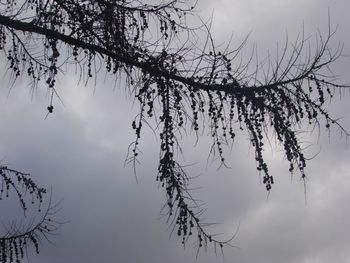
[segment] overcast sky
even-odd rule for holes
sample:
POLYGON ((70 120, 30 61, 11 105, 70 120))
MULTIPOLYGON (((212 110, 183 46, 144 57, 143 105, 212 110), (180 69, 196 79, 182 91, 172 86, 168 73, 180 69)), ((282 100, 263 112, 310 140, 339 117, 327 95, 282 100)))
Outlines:
MULTIPOLYGON (((77 79, 68 72, 60 80, 57 87, 65 104, 56 103, 54 113, 44 120, 48 99, 45 87, 40 88, 32 95, 24 80, 17 82, 10 93, 6 78, 0 88, 0 160, 13 168, 31 173, 38 184, 53 188, 54 200, 63 199, 62 208, 57 218, 69 221, 53 239, 55 246, 43 244, 40 255, 29 252, 29 262, 137 263, 146 262, 161 263, 194 262, 281 263, 324 263, 332 262, 345 263, 350 261, 350 150, 345 147, 345 141, 335 129, 330 137, 325 131, 317 142, 317 134, 312 134, 306 139, 314 145, 308 150, 309 156, 320 153, 308 163, 307 172, 308 176, 306 202, 302 182, 297 175, 291 180, 287 164, 283 159, 283 153, 275 149, 269 153, 268 161, 276 182, 268 198, 255 169, 254 154, 247 144, 247 135, 242 135, 233 148, 230 158, 231 169, 217 169, 217 163, 206 168, 206 159, 209 146, 205 138, 194 148, 195 139, 191 137, 185 138, 185 163, 197 163, 189 168, 192 175, 202 175, 193 183, 201 188, 194 194, 206 203, 206 217, 209 221, 222 223, 212 230, 216 233, 222 233, 223 238, 228 237, 239 228, 237 236, 233 242, 240 249, 225 249, 225 258, 217 257, 211 249, 195 258, 196 250, 189 245, 184 251, 176 237, 169 238, 166 222, 158 216, 165 197, 155 181, 159 149, 158 141, 150 131, 146 132, 141 143, 143 155, 137 170, 137 184, 131 166, 123 167, 128 145, 134 138, 131 122, 138 109, 125 94, 124 87, 116 88, 102 77, 96 87, 77 85, 77 79)), ((334 65, 334 71, 345 82, 350 81, 350 36, 348 32, 350 24, 350 2, 346 0, 244 0, 198 0, 197 13, 207 19, 214 13, 212 31, 218 43, 226 41, 234 33, 234 45, 251 32, 248 45, 258 44, 259 52, 275 51, 277 42, 283 43, 287 31, 290 38, 296 37, 304 22, 306 35, 311 36, 319 30, 324 33, 327 29, 329 9, 333 27, 339 26, 334 41, 334 47, 339 42, 344 44, 343 56, 334 65)), ((350 131, 350 92, 340 100, 334 100, 331 109, 333 116, 342 117, 341 124, 350 131)))

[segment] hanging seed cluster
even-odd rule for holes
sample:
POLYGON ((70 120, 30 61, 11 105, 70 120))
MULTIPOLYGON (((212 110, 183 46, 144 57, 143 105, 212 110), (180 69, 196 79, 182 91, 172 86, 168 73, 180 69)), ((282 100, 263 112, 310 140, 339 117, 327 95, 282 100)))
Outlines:
POLYGON ((5 235, 0 237, 0 262, 5 263, 10 263, 14 262, 19 263, 23 259, 27 252, 29 247, 33 247, 38 255, 39 253, 39 243, 44 239, 48 240, 49 236, 55 233, 58 229, 62 223, 55 221, 52 217, 56 212, 54 207, 50 206, 45 213, 39 222, 34 225, 30 225, 26 228, 22 225, 11 224, 10 228, 11 227, 5 235))
POLYGON ((247 133, 255 153, 256 168, 267 191, 271 190, 275 180, 264 157, 265 144, 271 132, 284 151, 291 174, 298 170, 302 179, 306 178, 306 159, 299 137, 300 127, 313 127, 323 125, 329 130, 334 123, 344 134, 349 135, 338 122, 328 114, 326 106, 333 98, 335 91, 347 87, 336 83, 334 77, 325 71, 341 54, 336 50, 333 54, 328 47, 332 32, 326 38, 320 37, 314 55, 307 53, 303 59, 304 40, 292 47, 290 58, 285 52, 273 67, 274 61, 268 61, 262 77, 258 72, 248 72, 250 59, 246 64, 239 60, 244 44, 234 49, 217 50, 209 31, 204 46, 199 46, 193 29, 186 25, 186 14, 193 11, 184 1, 168 1, 155 6, 136 1, 116 0, 92 1, 64 0, 60 1, 26 0, 19 8, 17 0, 8 0, 0 13, 29 24, 38 31, 30 34, 16 30, 8 25, 0 25, 0 49, 4 51, 14 78, 27 74, 34 86, 38 86, 41 80, 45 81, 51 95, 47 113, 53 113, 53 98, 58 96, 55 88, 58 75, 63 68, 72 64, 80 77, 86 80, 106 73, 124 81, 140 106, 140 112, 131 123, 136 139, 130 145, 126 163, 131 163, 135 168, 140 156, 140 143, 143 127, 154 123, 159 136, 160 147, 158 171, 156 179, 164 189, 166 197, 165 212, 174 231, 181 239, 183 244, 194 237, 200 248, 212 242, 214 247, 228 245, 231 240, 222 241, 214 238, 207 231, 206 227, 210 225, 201 221, 202 211, 188 189, 190 181, 177 157, 181 150, 180 138, 189 131, 198 137, 208 131, 213 141, 209 151, 213 158, 219 157, 220 165, 226 166, 225 150, 232 145, 238 132, 247 133))
MULTIPOLYGON (((306 179, 306 158, 299 140, 298 127, 303 125, 305 121, 312 126, 320 124, 320 115, 324 120, 326 130, 330 128, 330 124, 340 125, 332 119, 324 108, 325 101, 329 101, 333 98, 335 90, 339 86, 331 84, 318 76, 312 70, 301 79, 282 84, 269 84, 264 87, 242 85, 231 79, 231 65, 226 56, 210 53, 211 61, 222 59, 213 70, 221 73, 209 73, 198 78, 194 85, 185 85, 168 78, 156 78, 151 75, 143 74, 142 86, 136 96, 141 105, 140 116, 131 124, 137 136, 134 146, 139 145, 139 140, 141 136, 142 123, 147 122, 147 118, 154 118, 154 111, 155 103, 161 110, 158 127, 162 127, 160 134, 160 158, 157 179, 166 192, 169 221, 173 223, 173 230, 182 240, 184 245, 192 235, 197 238, 199 248, 211 242, 216 246, 222 247, 229 242, 215 239, 208 233, 200 219, 201 211, 187 190, 189 181, 185 172, 175 158, 178 153, 176 149, 180 147, 178 137, 181 133, 181 129, 191 129, 197 134, 203 124, 209 121, 210 133, 212 139, 211 154, 219 156, 220 163, 225 166, 225 148, 233 144, 237 132, 248 133, 251 145, 255 151, 256 169, 262 176, 262 182, 265 186, 267 191, 271 190, 275 180, 271 174, 264 156, 264 147, 269 131, 273 131, 273 135, 284 150, 289 166, 289 173, 299 172, 302 179, 306 179), (227 82, 229 78, 231 83, 226 90, 206 91, 206 85, 216 86, 227 82), (218 75, 226 73, 227 79, 223 80, 218 75)), ((160 68, 172 74, 176 63, 169 59, 169 55, 163 50, 160 56, 152 62, 160 68)), ((131 159, 138 157, 137 151, 138 147, 134 147, 131 159)))
POLYGON ((0 166, 1 189, 0 190, 0 201, 5 197, 9 197, 10 191, 14 192, 17 196, 22 207, 25 213, 28 208, 26 199, 28 199, 27 195, 29 195, 29 200, 30 198, 33 205, 37 200, 39 204, 38 207, 38 211, 41 212, 41 205, 43 201, 43 196, 46 192, 46 189, 38 186, 29 176, 30 175, 11 169, 6 166, 0 166))
MULTIPOLYGON (((192 8, 184 9, 186 5, 180 1, 175 1, 161 5, 150 5, 122 0, 115 1, 107 0, 98 2, 94 1, 79 1, 67 0, 61 1, 27 0, 20 4, 15 0, 9 0, 0 11, 2 15, 13 16, 38 28, 49 29, 56 33, 105 49, 129 60, 147 60, 152 47, 149 42, 150 37, 154 34, 149 31, 154 28, 159 31, 161 38, 169 43, 179 31, 183 30, 182 26, 186 15, 192 8)), ((96 58, 96 52, 87 48, 82 48, 73 44, 62 46, 62 42, 53 36, 40 38, 30 36, 0 25, 0 50, 4 51, 9 62, 9 67, 12 71, 14 80, 25 73, 31 80, 32 86, 37 87, 44 80, 49 90, 50 96, 49 104, 47 108, 48 114, 54 111, 53 100, 58 94, 55 88, 56 79, 59 65, 66 64, 76 64, 80 70, 80 75, 85 77, 87 81, 101 70, 100 57, 96 58), (65 56, 74 60, 67 60, 65 56)), ((109 56, 103 58, 107 72, 114 74, 124 72, 132 79, 131 72, 133 67, 126 62, 121 63, 120 59, 109 56)))

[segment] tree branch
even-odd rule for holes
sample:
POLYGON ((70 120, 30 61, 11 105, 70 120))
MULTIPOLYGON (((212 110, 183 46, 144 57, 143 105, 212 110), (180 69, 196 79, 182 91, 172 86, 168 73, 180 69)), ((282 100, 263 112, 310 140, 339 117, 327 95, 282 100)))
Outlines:
POLYGON ((273 89, 277 88, 276 84, 272 85, 267 85, 246 87, 242 87, 236 80, 231 83, 223 84, 207 84, 194 80, 194 78, 184 77, 168 71, 167 70, 163 70, 151 63, 146 61, 140 61, 130 56, 121 50, 119 54, 97 45, 88 43, 84 41, 80 40, 53 30, 42 27, 29 23, 16 20, 0 14, 0 24, 13 29, 25 32, 36 33, 45 36, 45 37, 60 40, 67 44, 88 50, 95 53, 108 56, 121 62, 135 67, 155 76, 173 80, 198 90, 209 91, 215 91, 224 92, 228 94, 234 94, 241 95, 250 94, 263 91, 267 89, 273 89))

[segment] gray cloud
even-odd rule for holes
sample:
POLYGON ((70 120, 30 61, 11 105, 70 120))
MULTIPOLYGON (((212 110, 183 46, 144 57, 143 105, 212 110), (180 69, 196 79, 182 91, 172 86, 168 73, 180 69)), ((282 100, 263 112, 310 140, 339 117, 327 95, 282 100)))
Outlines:
MULTIPOLYGON (((52 185, 55 199, 63 198, 63 208, 57 217, 71 221, 62 227, 59 236, 53 238, 56 246, 44 244, 40 256, 30 255, 29 262, 139 262, 257 262, 324 263, 332 261, 344 263, 350 258, 349 239, 346 234, 350 226, 350 213, 347 208, 350 200, 350 154, 336 129, 330 138, 323 132, 317 142, 317 133, 311 134, 309 139, 313 144, 309 151, 311 156, 322 150, 309 164, 305 204, 303 183, 297 174, 291 179, 281 153, 277 151, 267 152, 271 170, 277 182, 268 198, 256 172, 252 151, 248 150, 246 135, 241 135, 234 146, 229 159, 232 169, 217 169, 217 164, 206 167, 208 144, 206 138, 202 138, 197 148, 186 146, 184 164, 197 163, 187 168, 192 175, 202 175, 192 183, 203 188, 195 191, 194 195, 206 202, 206 217, 208 221, 224 223, 214 227, 213 231, 228 237, 240 227, 234 244, 241 248, 225 250, 225 261, 210 250, 195 259, 195 250, 190 246, 184 251, 176 237, 170 238, 165 220, 159 218, 159 211, 163 202, 163 193, 155 181, 159 149, 156 140, 150 131, 146 132, 142 144, 142 163, 137 169, 138 184, 135 179, 132 167, 123 167, 128 145, 134 138, 130 123, 137 110, 137 106, 131 107, 132 100, 125 96, 124 87, 114 90, 110 81, 97 85, 95 93, 93 87, 77 87, 75 78, 68 74, 60 77, 59 91, 64 101, 64 106, 57 101, 54 114, 45 120, 47 99, 44 88, 39 88, 32 98, 24 80, 15 86, 7 98, 8 87, 1 87, 0 118, 2 122, 0 133, 0 156, 13 167, 30 172, 39 183, 46 186, 52 185)), ((276 41, 283 43, 286 29, 292 37, 300 30, 303 19, 308 33, 313 33, 319 28, 324 31, 327 26, 327 13, 329 7, 334 25, 339 24, 338 34, 334 38, 344 43, 344 54, 350 54, 350 40, 345 28, 350 24, 348 13, 349 1, 263 1, 226 1, 199 1, 198 9, 207 17, 215 6, 213 32, 221 42, 233 31, 240 40, 252 29, 251 41, 257 43, 261 50, 274 50, 276 41)), ((345 116, 342 122, 345 128, 350 129, 349 95, 339 101, 335 101, 330 110, 337 116, 345 116)), ((342 58, 335 66, 335 71, 341 74, 343 79, 348 80, 349 58, 342 58)), ((194 145, 194 137, 184 138, 184 145, 194 145)))

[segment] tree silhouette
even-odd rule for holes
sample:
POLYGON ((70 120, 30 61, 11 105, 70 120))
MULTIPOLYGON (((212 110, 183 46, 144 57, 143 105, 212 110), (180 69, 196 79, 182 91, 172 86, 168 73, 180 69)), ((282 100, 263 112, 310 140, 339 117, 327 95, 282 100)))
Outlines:
POLYGON ((210 154, 219 158, 219 162, 225 167, 225 150, 231 146, 237 132, 243 131, 249 135, 251 145, 255 151, 256 168, 261 173, 266 190, 270 191, 274 181, 264 157, 264 144, 271 133, 284 150, 290 173, 298 171, 305 182, 306 157, 300 139, 300 132, 306 129, 330 129, 336 126, 346 137, 350 134, 328 112, 327 107, 336 92, 349 87, 345 84, 338 83, 329 67, 341 54, 341 47, 333 49, 329 46, 334 33, 329 23, 327 35, 317 35, 315 48, 311 48, 310 40, 302 34, 294 43, 287 42, 273 60, 268 58, 262 63, 254 62, 254 54, 245 61, 241 57, 246 41, 234 48, 229 45, 221 50, 216 46, 207 23, 193 29, 187 22, 187 17, 194 14, 193 6, 182 0, 164 1, 154 5, 138 0, 127 1, 123 0, 7 0, 0 8, 0 47, 8 61, 13 79, 24 76, 28 77, 34 89, 44 82, 51 95, 47 114, 54 112, 54 100, 59 98, 55 80, 70 67, 75 67, 78 76, 87 83, 99 74, 106 74, 124 81, 128 91, 135 97, 141 109, 131 123, 137 139, 130 144, 126 162, 135 166, 138 162, 142 130, 145 125, 153 126, 160 139, 159 165, 156 179, 165 190, 166 200, 163 211, 173 229, 185 244, 192 236, 198 243, 198 250, 212 242, 215 249, 231 244, 230 240, 221 240, 207 232, 208 224, 201 221, 202 210, 188 189, 189 179, 182 164, 175 158, 181 151, 181 135, 191 131, 198 137, 202 135, 204 127, 208 129, 212 139, 210 154))
POLYGON ((44 239, 48 240, 49 236, 53 234, 59 227, 62 223, 56 221, 53 217, 58 210, 59 203, 52 206, 51 197, 46 207, 42 208, 46 189, 39 187, 30 177, 30 175, 10 168, 6 166, 0 166, 0 178, 1 182, 0 199, 9 198, 11 192, 14 192, 24 213, 24 216, 27 217, 27 211, 31 212, 31 206, 27 203, 30 201, 32 205, 38 202, 38 211, 39 219, 35 219, 27 220, 27 224, 19 223, 15 221, 11 221, 5 228, 6 232, 1 232, 0 237, 0 262, 19 262, 24 257, 29 245, 33 245, 37 253, 39 253, 39 242, 44 239))

